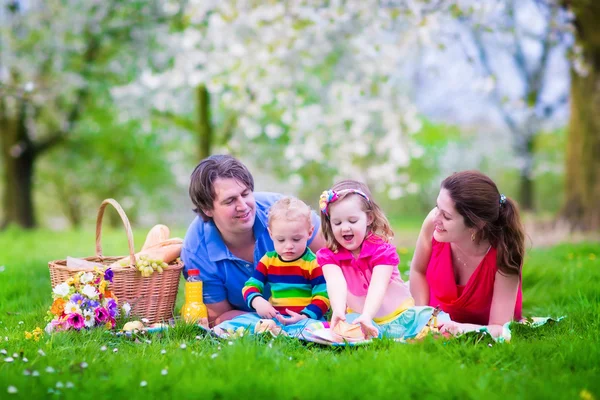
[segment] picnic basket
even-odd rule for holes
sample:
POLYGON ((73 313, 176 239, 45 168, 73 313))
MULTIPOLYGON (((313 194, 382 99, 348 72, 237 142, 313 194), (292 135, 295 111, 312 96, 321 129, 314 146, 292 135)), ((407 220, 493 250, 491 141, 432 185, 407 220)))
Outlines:
MULTIPOLYGON (((132 306, 131 313, 135 317, 147 318, 150 323, 162 322, 172 318, 179 285, 180 275, 184 264, 178 259, 168 264, 162 273, 154 273, 149 277, 142 277, 141 273, 135 268, 136 260, 131 225, 124 211, 117 201, 113 199, 105 199, 98 210, 96 225, 96 256, 83 258, 85 260, 101 264, 105 267, 125 257, 107 257, 102 255, 101 234, 103 217, 106 206, 110 204, 115 208, 121 218, 125 228, 128 242, 130 264, 123 266, 112 267, 114 275, 110 288, 117 298, 121 306, 126 301, 132 306)), ((79 272, 89 270, 89 268, 77 268, 67 267, 67 260, 55 260, 49 262, 49 271, 53 288, 79 272)))

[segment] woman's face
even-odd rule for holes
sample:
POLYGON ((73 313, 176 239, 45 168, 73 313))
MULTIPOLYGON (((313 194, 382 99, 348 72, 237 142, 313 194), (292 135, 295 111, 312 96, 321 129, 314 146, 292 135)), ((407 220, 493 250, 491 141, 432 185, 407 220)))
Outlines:
POLYGON ((441 190, 437 198, 436 206, 437 204, 434 220, 434 237, 437 242, 459 242, 469 240, 473 231, 465 225, 463 216, 459 214, 455 207, 455 204, 446 189, 441 189, 441 190))

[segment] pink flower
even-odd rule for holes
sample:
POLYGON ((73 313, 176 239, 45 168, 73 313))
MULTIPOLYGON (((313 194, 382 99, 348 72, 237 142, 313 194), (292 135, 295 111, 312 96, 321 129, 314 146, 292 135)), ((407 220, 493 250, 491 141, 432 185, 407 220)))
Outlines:
POLYGON ((109 320, 110 316, 110 315, 107 309, 103 307, 99 307, 95 309, 95 317, 96 321, 98 324, 102 324, 109 320))
POLYGON ((82 315, 77 313, 73 313, 69 315, 68 320, 69 325, 75 329, 78 330, 82 329, 84 326, 84 319, 82 315))

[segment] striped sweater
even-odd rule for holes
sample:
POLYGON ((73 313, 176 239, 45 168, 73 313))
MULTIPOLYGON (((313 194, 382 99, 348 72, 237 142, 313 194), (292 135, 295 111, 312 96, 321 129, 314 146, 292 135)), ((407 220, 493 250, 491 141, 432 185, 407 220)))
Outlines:
POLYGON ((287 315, 286 308, 294 312, 303 314, 310 318, 321 319, 329 308, 329 300, 327 294, 326 283, 321 268, 317 263, 315 255, 308 247, 302 257, 293 261, 283 261, 275 251, 267 252, 259 262, 252 276, 245 284, 242 291, 245 300, 249 307, 255 297, 262 296, 264 285, 268 283, 271 288, 271 297, 269 301, 277 311, 283 315, 287 315))

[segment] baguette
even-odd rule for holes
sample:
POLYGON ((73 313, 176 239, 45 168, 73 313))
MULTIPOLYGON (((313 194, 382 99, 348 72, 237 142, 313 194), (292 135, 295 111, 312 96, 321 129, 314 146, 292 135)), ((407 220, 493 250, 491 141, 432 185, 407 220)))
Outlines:
POLYGON ((144 244, 142 247, 142 251, 146 249, 162 242, 169 239, 170 234, 170 230, 166 225, 158 224, 153 227, 148 233, 144 244))

